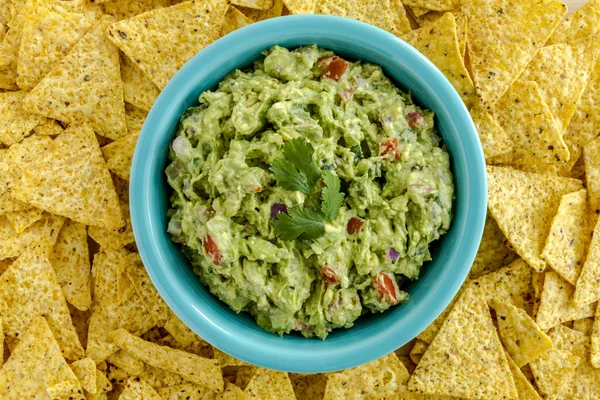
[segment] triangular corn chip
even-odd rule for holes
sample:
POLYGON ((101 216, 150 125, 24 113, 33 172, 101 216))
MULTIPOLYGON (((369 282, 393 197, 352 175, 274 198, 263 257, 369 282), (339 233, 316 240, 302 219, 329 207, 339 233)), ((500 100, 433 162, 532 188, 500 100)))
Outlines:
POLYGON ((6 216, 13 229, 15 233, 19 234, 23 232, 29 227, 33 224, 41 219, 43 214, 42 210, 33 207, 20 211, 14 212, 10 212, 6 213, 6 216))
POLYGON ((88 118, 95 132, 111 139, 116 139, 126 134, 125 113, 118 50, 107 38, 105 32, 108 25, 114 20, 110 17, 106 16, 99 20, 71 50, 32 90, 23 102, 23 107, 28 111, 66 122, 76 122, 80 113, 88 118))
POLYGON ((598 138, 585 145, 583 155, 584 156, 586 180, 589 199, 589 204, 591 212, 597 215, 600 215, 600 138, 598 138))
POLYGON ((37 126, 46 122, 46 118, 41 116, 24 110, 22 106, 23 100, 28 93, 21 91, 19 92, 12 92, 0 93, 0 141, 6 145, 10 146, 23 140, 37 126))
MULTIPOLYGON (((121 57, 121 75, 123 82, 124 101, 144 110, 149 111, 160 92, 158 88, 126 55, 122 54, 121 57)), ((129 134, 136 133, 129 130, 129 134)))
POLYGON ((591 335, 591 361, 592 365, 596 368, 600 368, 600 307, 597 307, 591 335))
POLYGON ((555 399, 560 398, 569 391, 569 385, 572 381, 577 367, 581 361, 581 358, 574 355, 570 352, 553 348, 541 356, 530 364, 540 393, 546 397, 555 399))
POLYGON ((225 35, 250 24, 254 22, 234 6, 230 6, 227 11, 225 15, 223 24, 221 30, 221 35, 225 35))
POLYGON ((480 138, 486 159, 490 159, 493 157, 508 153, 512 150, 513 142, 495 118, 488 112, 483 110, 478 107, 474 107, 470 111, 471 116, 476 127, 480 138))
POLYGON ((300 374, 290 373, 289 376, 293 386, 297 399, 321 399, 323 398, 327 381, 327 374, 300 374))
POLYGON ((111 143, 105 146, 101 149, 109 169, 120 177, 125 180, 129 180, 131 165, 135 149, 139 134, 139 132, 134 132, 111 143))
POLYGON ((250 8, 240 6, 236 7, 245 15, 254 22, 258 22, 264 20, 281 16, 283 11, 283 0, 273 0, 273 4, 272 7, 266 10, 258 10, 250 8))
POLYGON ((131 221, 129 209, 129 203, 121 201, 120 205, 121 207, 123 217, 125 221, 125 227, 118 230, 110 230, 94 226, 88 226, 88 232, 89 236, 100 245, 102 251, 106 251, 109 252, 117 250, 127 245, 135 242, 131 221))
POLYGON ((273 5, 273 0, 231 0, 231 3, 235 5, 258 10, 266 10, 270 9, 273 5))
POLYGON ((572 285, 576 283, 585 259, 586 250, 590 240, 591 234, 593 228, 589 222, 589 216, 587 196, 587 191, 583 189, 563 196, 557 213, 552 222, 551 229, 541 256, 550 266, 572 285))
POLYGON ((596 0, 589 0, 584 6, 580 8, 573 14, 565 18, 559 25, 546 44, 550 45, 558 43, 564 43, 580 39, 589 37, 596 34, 600 25, 600 3, 596 0))
POLYGON ((468 277, 473 279, 491 272, 493 272, 511 263, 517 258, 516 253, 504 244, 508 241, 491 215, 487 215, 483 234, 479 248, 468 277))
POLYGON ((108 36, 131 60, 135 60, 140 69, 150 78, 159 89, 163 89, 175 73, 191 58, 203 48, 219 37, 221 27, 228 4, 226 0, 206 0, 185 2, 174 6, 152 10, 129 19, 120 21, 110 26, 108 30, 108 36))
POLYGON ((168 0, 113 0, 102 3, 101 6, 103 12, 114 17, 116 21, 129 18, 142 13, 155 9, 169 6, 171 2, 168 0))
POLYGON ((159 395, 154 388, 144 381, 139 378, 129 378, 126 383, 123 392, 120 394, 119 399, 124 400, 138 400, 142 399, 147 400, 160 400, 162 399, 159 395))
POLYGON ((582 307, 600 299, 600 219, 598 219, 584 264, 576 284, 573 300, 574 305, 582 307))
POLYGON ((179 319, 176 315, 172 314, 170 319, 167 322, 164 327, 175 339, 178 342, 183 346, 191 349, 195 353, 199 353, 202 347, 206 346, 208 344, 201 337, 196 334, 179 319))
POLYGON ((8 400, 14 400, 46 398, 46 389, 55 385, 63 384, 62 393, 70 393, 72 399, 84 399, 83 391, 75 375, 61 354, 58 344, 53 335, 45 318, 41 316, 33 318, 27 328, 20 337, 19 344, 12 350, 11 356, 0 370, 0 398, 8 400))
POLYGON ((518 395, 518 400, 542 400, 542 399, 530 382, 520 369, 510 357, 508 354, 507 358, 509 365, 513 378, 518 395))
MULTIPOLYGON (((262 368, 256 368, 254 374, 244 391, 246 399, 274 400, 283 399, 292 399, 296 397, 291 382, 287 373, 285 372, 270 370, 262 368)), ((328 394, 326 389, 324 400, 329 399, 328 394)))
POLYGON ((96 365, 94 361, 88 358, 84 358, 73 362, 70 365, 70 367, 74 373, 84 389, 89 393, 94 394, 97 392, 96 382, 97 378, 96 373, 96 365))
POLYGON ((592 318, 585 318, 573 321, 573 330, 580 332, 587 336, 591 336, 593 329, 593 325, 594 319, 592 318))
POLYGON ((31 90, 54 66, 60 60, 66 55, 73 45, 81 39, 92 25, 93 21, 84 14, 67 12, 63 13, 54 12, 45 7, 39 7, 25 23, 21 40, 17 69, 18 74, 17 83, 23 90, 31 90))
POLYGON ((524 366, 552 348, 552 342, 548 336, 542 332, 533 319, 531 319, 523 309, 519 309, 508 303, 498 301, 494 299, 490 303, 491 307, 495 310, 497 315, 499 335, 504 346, 513 361, 520 367, 524 366))
POLYGON ((402 38, 413 46, 429 59, 432 63, 438 67, 454 87, 468 107, 473 106, 475 99, 475 95, 473 83, 465 66, 463 58, 460 52, 456 25, 454 17, 452 13, 447 13, 438 20, 423 28, 410 32, 402 38))
POLYGON ((569 159, 569 151, 562 137, 562 132, 556 122, 548 106, 544 101, 538 85, 534 82, 520 79, 513 83, 509 89, 493 107, 493 113, 499 123, 513 143, 513 151, 508 155, 512 158, 506 161, 518 164, 527 164, 550 163, 562 164, 569 159))
POLYGON ((566 5, 560 2, 551 0, 532 1, 528 0, 463 0, 461 6, 468 19, 468 49, 472 74, 480 105, 485 108, 492 106, 508 89, 529 63, 538 50, 543 46, 567 11, 566 5))
POLYGON ((316 0, 283 0, 284 4, 291 14, 312 14, 315 12, 316 4, 317 4, 316 0))
POLYGON ((56 139, 48 150, 26 166, 20 178, 14 185, 12 194, 15 198, 56 214, 62 215, 84 224, 98 226, 110 229, 118 229, 123 226, 123 219, 120 210, 116 193, 106 164, 101 154, 97 140, 89 124, 84 121, 78 121, 71 124, 67 130, 56 139), (75 153, 72 149, 79 149, 75 153))
POLYGON ((540 256, 551 226, 552 220, 557 211, 563 195, 582 189, 581 181, 573 179, 526 173, 503 167, 487 166, 489 185, 489 209, 503 232, 516 251, 531 267, 540 272, 546 268, 546 263, 540 256))
MULTIPOLYGON (((3 178, 0 184, 0 192, 10 189, 16 179, 18 180, 26 166, 32 161, 48 150, 53 142, 50 137, 33 135, 14 145, 4 152, 0 164, 0 170, 3 178)), ((14 201, 23 204, 25 204, 15 199, 14 201)), ((26 208, 32 208, 28 205, 25 205, 26 208)), ((9 211, 5 210, 0 209, 0 211, 9 211)))
POLYGON ((429 344, 421 340, 417 339, 409 355, 410 358, 412 362, 416 365, 419 363, 429 344))
POLYGON ((126 274, 128 266, 132 261, 131 253, 123 248, 112 251, 106 251, 100 252, 94 255, 92 270, 93 290, 93 297, 94 305, 123 304, 135 289, 131 284, 126 274))
POLYGON ((84 311, 88 309, 91 305, 91 294, 90 267, 86 227, 82 224, 69 220, 67 220, 59 233, 57 241, 49 258, 52 265, 56 273, 57 278, 67 301, 78 309, 84 311))
POLYGON ((155 322, 156 326, 163 327, 171 317, 171 311, 154 286, 146 270, 138 253, 133 253, 130 257, 131 262, 128 265, 126 272, 129 279, 133 285, 137 293, 143 300, 148 312, 155 322))
POLYGON ((408 383, 409 390, 425 394, 443 395, 472 398, 494 398, 517 399, 517 394, 505 352, 496 331, 482 290, 472 284, 464 292, 454 306, 435 338, 426 351, 408 383), (457 340, 470 344, 467 346, 456 346, 457 340), (485 380, 481 379, 481 371, 485 371, 485 380))
POLYGON ((440 11, 449 11, 455 9, 460 5, 459 1, 455 0, 404 0, 403 3, 408 6, 421 8, 429 10, 440 11))
POLYGON ((561 133, 565 131, 575 111, 577 103, 581 97, 589 79, 591 70, 596 59, 596 49, 597 43, 594 36, 569 43, 561 43, 543 48, 539 51, 525 70, 520 79, 533 81, 537 83, 544 101, 548 106, 561 133))
MULTIPOLYGON (((159 395, 161 399, 188 399, 192 400, 208 398, 215 398, 209 396, 213 393, 209 390, 200 386, 190 383, 185 383, 183 384, 159 388, 156 390, 159 395)), ((229 383, 228 380, 224 382, 229 383)), ((242 399, 246 399, 243 396, 242 399)))
POLYGON ((33 134, 43 136, 57 136, 63 132, 64 130, 60 124, 55 120, 49 120, 46 123, 39 125, 33 129, 33 134))
POLYGON ((14 231, 6 215, 0 215, 0 259, 10 258, 14 258, 19 256, 26 251, 29 246, 41 246, 45 252, 50 252, 56 241, 60 230, 64 222, 64 218, 46 213, 42 213, 42 218, 19 234, 14 231))
MULTIPOLYGON (((450 11, 455 18, 458 36, 459 47, 461 56, 465 57, 466 50, 467 34, 467 19, 464 13, 459 9, 455 9, 450 11)), ((418 23, 421 28, 428 26, 438 20, 443 16, 444 16, 445 12, 430 11, 423 15, 418 18, 418 23)))
POLYGON ((216 360, 207 359, 196 355, 145 341, 129 333, 123 329, 119 329, 110 333, 109 336, 113 343, 133 356, 145 362, 146 364, 172 372, 177 373, 189 381, 209 389, 222 390, 223 386, 223 380, 221 375, 221 371, 217 364, 216 360))
POLYGON ((230 366, 251 366, 251 365, 217 349, 218 348, 213 348, 213 358, 216 359, 221 367, 222 368, 230 366))
POLYGON ((118 350, 118 351, 112 354, 107 358, 107 362, 108 362, 127 372, 131 376, 138 376, 142 374, 145 368, 145 364, 141 361, 122 350, 118 350))
POLYGON ((579 306, 573 304, 573 294, 574 290, 573 286, 563 279, 555 272, 551 270, 545 273, 544 284, 539 307, 536 317, 536 321, 542 330, 547 330, 562 323, 588 317, 594 316, 596 303, 579 306))

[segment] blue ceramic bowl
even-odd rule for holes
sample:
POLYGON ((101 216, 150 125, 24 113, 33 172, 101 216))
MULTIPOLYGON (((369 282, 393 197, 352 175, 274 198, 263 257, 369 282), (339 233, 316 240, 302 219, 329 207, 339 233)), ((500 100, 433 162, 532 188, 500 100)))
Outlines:
POLYGON ((227 35, 204 49, 184 66, 173 78, 158 98, 148 116, 136 147, 130 182, 131 213, 137 246, 151 279, 166 302, 187 325, 215 347, 240 359, 264 367, 292 372, 311 373, 339 370, 359 365, 380 357, 407 343, 427 327, 450 302, 467 275, 479 245, 486 215, 487 187, 484 157, 475 127, 460 97, 440 71, 412 47, 389 33, 364 23, 342 18, 317 15, 276 18, 251 25, 227 35), (164 172, 168 162, 168 150, 183 112, 198 102, 198 96, 205 90, 213 89, 231 71, 249 66, 261 56, 261 52, 276 44, 290 48, 311 44, 332 50, 344 58, 365 60, 382 66, 386 74, 402 89, 411 92, 416 102, 424 107, 435 111, 437 127, 451 155, 456 189, 455 212, 451 230, 436 244, 432 262, 424 267, 420 278, 409 286, 410 300, 383 313, 361 317, 352 328, 334 331, 326 340, 304 338, 298 335, 278 336, 260 329, 251 317, 231 311, 228 306, 210 294, 194 274, 178 246, 170 241, 167 231, 169 200, 169 189, 164 172))

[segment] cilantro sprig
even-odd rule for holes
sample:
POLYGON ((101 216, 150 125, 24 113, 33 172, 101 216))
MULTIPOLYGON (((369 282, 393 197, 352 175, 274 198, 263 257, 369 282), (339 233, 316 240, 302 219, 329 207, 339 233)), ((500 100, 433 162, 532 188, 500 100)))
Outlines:
POLYGON ((311 144, 300 138, 297 138, 283 145, 283 157, 272 162, 270 168, 278 185, 287 190, 303 192, 308 198, 307 204, 312 207, 293 207, 286 213, 279 213, 274 223, 275 233, 280 239, 288 241, 298 239, 307 240, 316 239, 324 234, 326 223, 335 219, 344 200, 344 195, 341 191, 341 185, 340 178, 331 171, 327 170, 322 172, 314 159, 314 150, 311 144), (319 180, 323 181, 323 188, 319 191, 319 180))

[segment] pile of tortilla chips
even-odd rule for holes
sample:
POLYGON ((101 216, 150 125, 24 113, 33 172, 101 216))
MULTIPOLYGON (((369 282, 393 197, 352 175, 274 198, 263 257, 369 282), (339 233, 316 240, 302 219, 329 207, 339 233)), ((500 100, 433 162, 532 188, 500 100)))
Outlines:
POLYGON ((553 0, 197 0, 0 0, 0 398, 5 399, 361 399, 600 399, 600 221, 600 63, 599 58, 600 0, 593 0, 565 19, 566 5, 553 0), (428 57, 457 89, 478 128, 489 170, 489 212, 480 248, 467 281, 447 309, 414 340, 389 355, 362 366, 330 374, 304 375, 272 371, 250 365, 211 347, 173 314, 151 283, 136 249, 130 222, 128 195, 131 159, 142 124, 160 91, 187 60, 217 38, 251 23, 285 14, 328 13, 364 21, 401 37, 428 57))

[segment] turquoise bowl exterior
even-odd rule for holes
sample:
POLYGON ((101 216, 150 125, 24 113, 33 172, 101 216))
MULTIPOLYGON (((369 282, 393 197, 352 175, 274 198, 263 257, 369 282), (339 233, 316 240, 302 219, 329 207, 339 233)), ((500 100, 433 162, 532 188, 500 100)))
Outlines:
POLYGON ((476 129, 459 95, 439 70, 411 46, 391 34, 370 25, 343 18, 318 15, 301 15, 276 18, 247 26, 228 35, 208 46, 188 62, 173 78, 157 99, 145 122, 135 151, 130 182, 130 204, 133 227, 138 248, 151 279, 166 302, 189 327, 215 347, 240 359, 266 368, 303 373, 334 371, 356 366, 378 358, 409 342, 428 326, 447 306, 467 276, 480 242, 486 216, 487 200, 487 183, 484 157, 476 129), (263 330, 248 315, 237 314, 211 294, 198 280, 177 245, 171 242, 166 232, 169 189, 164 172, 168 162, 168 150, 183 112, 197 103, 201 92, 214 88, 231 71, 249 66, 261 56, 261 52, 276 44, 290 48, 312 44, 334 51, 344 58, 365 60, 382 66, 386 74, 403 90, 410 91, 418 104, 435 111, 437 127, 451 155, 456 190, 455 213, 451 229, 434 247, 433 260, 424 267, 421 277, 409 286, 410 300, 383 313, 361 317, 352 328, 336 330, 325 340, 304 338, 294 334, 281 337, 263 330))

